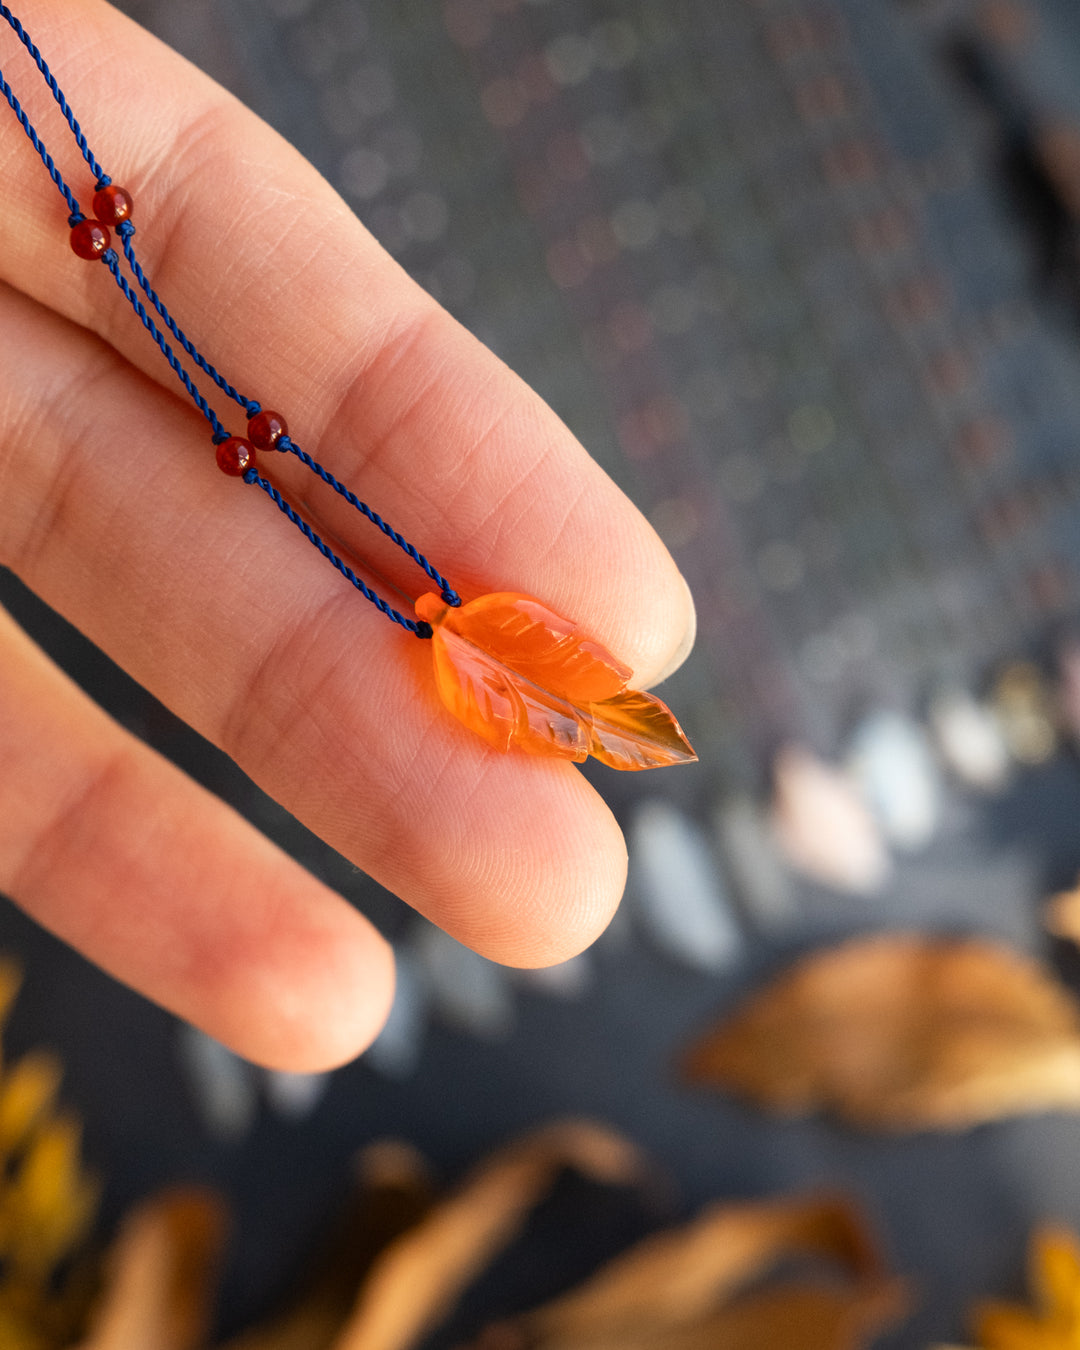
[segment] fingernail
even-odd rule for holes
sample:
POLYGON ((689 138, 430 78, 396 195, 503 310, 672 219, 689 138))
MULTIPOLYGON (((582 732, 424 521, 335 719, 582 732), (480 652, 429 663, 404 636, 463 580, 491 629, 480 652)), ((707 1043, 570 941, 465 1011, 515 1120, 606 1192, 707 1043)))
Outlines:
POLYGON ((680 575, 680 580, 685 590, 688 615, 687 625, 683 637, 669 661, 653 683, 657 684, 662 682, 677 671, 688 657, 695 643, 697 627, 696 611, 692 594, 686 580, 680 575))

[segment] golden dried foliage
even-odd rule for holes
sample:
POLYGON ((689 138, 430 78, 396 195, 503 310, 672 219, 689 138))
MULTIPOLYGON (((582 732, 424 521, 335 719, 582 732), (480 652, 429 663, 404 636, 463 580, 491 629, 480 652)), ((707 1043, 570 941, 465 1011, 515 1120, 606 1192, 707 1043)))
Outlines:
MULTIPOLYGON (((475 1350, 707 1350, 783 1344, 794 1350, 859 1350, 902 1311, 904 1297, 854 1210, 842 1198, 820 1198, 711 1206, 686 1226, 652 1236, 607 1265, 576 1290, 482 1333, 475 1350)), ((89 1258, 75 1270, 85 1276, 57 1284, 57 1273, 82 1246, 94 1208, 95 1190, 80 1170, 77 1129, 55 1111, 60 1066, 40 1052, 0 1071, 0 1344, 7 1350, 206 1350, 226 1225, 225 1205, 213 1193, 189 1188, 160 1193, 135 1207, 112 1242, 93 1301, 89 1258)), ((593 1122, 570 1120, 539 1128, 490 1155, 450 1194, 436 1200, 424 1162, 409 1146, 392 1141, 366 1149, 358 1158, 356 1198, 303 1293, 270 1319, 234 1339, 219 1350, 411 1350, 449 1314, 462 1292, 519 1232, 528 1215, 566 1167, 604 1185, 640 1184, 653 1174, 641 1152, 618 1134, 593 1122)), ((0 961, 0 1020, 7 1013, 19 983, 14 970, 0 961)))
MULTIPOLYGON (((54 1055, 33 1051, 14 1063, 0 1062, 0 1344, 7 1350, 49 1350, 72 1341, 83 1318, 91 1289, 89 1264, 77 1258, 89 1230, 97 1203, 97 1186, 81 1169, 78 1125, 59 1111, 56 1100, 62 1070, 54 1055)), ((0 959, 0 1026, 5 1023, 21 979, 14 964, 0 959)))
POLYGON ((434 1188, 424 1159, 406 1143, 391 1140, 374 1143, 360 1152, 356 1168, 356 1189, 347 1210, 319 1250, 302 1294, 268 1322, 229 1341, 225 1350, 326 1350, 343 1327, 371 1267, 384 1248, 421 1221, 433 1205, 434 1188))
POLYGON ((212 1194, 191 1189, 165 1192, 137 1206, 125 1220, 111 1250, 105 1292, 92 1318, 92 1329, 80 1350, 129 1350, 144 1346, 159 1350, 199 1350, 206 1340, 214 1279, 224 1233, 224 1207, 212 1194))
MULTIPOLYGON (((483 1332, 473 1350, 716 1350, 749 1350, 776 1343, 792 1350, 860 1350, 903 1310, 904 1296, 854 1209, 843 1198, 828 1197, 712 1206, 685 1227, 654 1235, 609 1264, 574 1292, 483 1332)), ((357 1203, 307 1291, 276 1317, 233 1340, 221 1350, 413 1350, 448 1312, 466 1286, 514 1236, 565 1166, 600 1182, 623 1185, 644 1180, 650 1173, 639 1151, 609 1129, 584 1121, 567 1121, 535 1131, 489 1156, 453 1193, 435 1202, 422 1161, 405 1144, 381 1144, 361 1154, 357 1203)), ((200 1350, 221 1229, 220 1212, 211 1197, 188 1194, 151 1201, 136 1213, 118 1239, 93 1333, 79 1350, 122 1350, 145 1345, 158 1350, 200 1350)))
POLYGON ((1047 902, 1044 912, 1044 922, 1047 929, 1056 936, 1080 944, 1080 879, 1071 889, 1053 895, 1047 902))
MULTIPOLYGON (((989 1300, 976 1308, 972 1318, 978 1350, 1075 1350, 1080 1344, 1080 1242, 1073 1232, 1060 1226, 1048 1224, 1036 1229, 1029 1246, 1029 1279, 1033 1296, 1033 1306, 989 1300)), ((935 1350, 967 1350, 963 1347, 939 1346, 935 1350)))
POLYGON ((596 1180, 626 1184, 640 1177, 645 1163, 637 1150, 615 1133, 586 1121, 569 1121, 545 1127, 502 1149, 477 1168, 456 1193, 433 1208, 423 1221, 389 1246, 372 1267, 342 1334, 333 1342, 334 1350, 400 1350, 413 1345, 451 1306, 461 1291, 516 1233, 530 1209, 545 1194, 560 1171, 569 1166, 596 1180))
POLYGON ((889 1130, 956 1129, 1023 1112, 1080 1108, 1080 1010, 1071 996, 1036 963, 994 942, 893 935, 858 940, 806 957, 698 1039, 684 1057, 683 1066, 688 1079, 739 1094, 764 1107, 790 1115, 825 1109, 860 1127, 889 1130))
POLYGON ((904 1309, 902 1286, 889 1275, 857 1212, 843 1198, 821 1197, 711 1206, 687 1226, 650 1237, 600 1271, 579 1288, 514 1321, 488 1330, 472 1350, 506 1350, 526 1346, 533 1350, 707 1350, 782 1345, 793 1350, 850 1350, 865 1345, 904 1309), (828 1280, 786 1277, 759 1285, 779 1263, 796 1258, 827 1271, 828 1280))

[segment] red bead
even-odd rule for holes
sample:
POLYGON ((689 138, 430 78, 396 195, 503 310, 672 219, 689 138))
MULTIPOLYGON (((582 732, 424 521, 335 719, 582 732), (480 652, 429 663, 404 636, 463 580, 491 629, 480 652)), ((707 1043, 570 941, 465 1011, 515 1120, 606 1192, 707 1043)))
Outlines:
POLYGON ((253 467, 255 459, 255 451, 253 446, 248 440, 238 437, 231 437, 218 445, 216 449, 217 463, 222 472, 229 476, 243 476, 249 468, 253 467))
POLYGON ((71 227, 70 241, 71 247, 77 256, 86 260, 98 260, 110 246, 111 238, 108 229, 96 221, 85 219, 71 227))
POLYGON ((280 438, 288 434, 287 423, 281 415, 271 410, 263 410, 250 419, 248 425, 248 438, 258 450, 272 450, 280 438))
POLYGON ((93 199, 93 212, 98 221, 106 225, 115 225, 127 219, 131 214, 133 207, 132 198, 124 188, 111 184, 95 192, 93 199))

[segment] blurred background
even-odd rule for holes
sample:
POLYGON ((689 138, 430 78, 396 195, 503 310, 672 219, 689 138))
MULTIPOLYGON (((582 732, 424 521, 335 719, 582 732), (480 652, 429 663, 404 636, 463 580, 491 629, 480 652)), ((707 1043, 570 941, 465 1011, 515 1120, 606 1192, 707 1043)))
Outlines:
MULTIPOLYGON (((696 653, 664 688, 702 762, 661 776, 589 772, 626 826, 632 855, 628 899, 609 933, 586 955, 552 972, 507 972, 457 947, 315 839, 12 579, 0 574, 0 600, 111 713, 223 797, 375 920, 398 949, 402 986, 388 1030, 369 1054, 325 1080, 262 1075, 104 977, 3 903, 0 941, 27 973, 8 1041, 55 1046, 67 1065, 66 1098, 85 1120, 87 1156, 106 1180, 105 1223, 152 1187, 178 1179, 211 1180, 229 1194, 237 1215, 220 1317, 229 1329, 261 1312, 325 1225, 356 1147, 386 1133, 417 1143, 449 1178, 511 1132, 556 1114, 588 1113, 622 1128, 665 1165, 687 1213, 705 1201, 838 1183, 858 1195, 922 1300, 890 1347, 958 1337, 972 1295, 1019 1289, 1028 1227, 1049 1214, 1080 1225, 1080 1119, 1034 1117, 954 1136, 872 1139, 821 1120, 782 1123, 679 1081, 673 1063, 686 1040, 798 952, 857 932, 904 927, 992 935, 1049 959, 1076 988, 1080 963, 1041 932, 1038 906, 1080 873, 1080 91, 1080 10, 1073 0, 148 0, 120 6, 234 91, 316 163, 400 264, 541 393, 656 525, 692 586, 700 619, 696 653)), ((486 1300, 532 1297, 502 1279, 429 1346, 451 1345, 486 1300)), ((649 1218, 619 1210, 604 1217, 597 1240, 617 1247, 649 1218)))

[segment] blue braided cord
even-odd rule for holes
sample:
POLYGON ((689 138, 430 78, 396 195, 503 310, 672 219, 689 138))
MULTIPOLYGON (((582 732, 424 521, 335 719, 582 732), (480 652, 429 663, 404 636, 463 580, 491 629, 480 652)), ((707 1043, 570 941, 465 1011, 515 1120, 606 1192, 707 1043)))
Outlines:
MULTIPOLYGON (((249 418, 259 412, 259 405, 239 394, 198 351, 178 326, 150 284, 135 256, 130 240, 135 228, 128 222, 121 222, 116 231, 122 238, 123 251, 135 277, 162 319, 184 349, 227 395, 241 406, 249 418)), ((0 14, 14 30, 38 66, 71 128, 82 153, 95 176, 98 191, 112 182, 89 149, 86 139, 56 80, 38 49, 9 7, 0 0, 0 14)), ((81 218, 82 214, 77 200, 71 192, 18 100, 0 71, 0 87, 59 190, 67 201, 71 216, 81 218)), ((218 431, 224 432, 192 386, 187 384, 193 397, 218 431)), ((150 326, 160 346, 160 334, 150 326)), ((139 315, 146 323, 145 314, 139 315)))
POLYGON ((35 62, 51 90, 56 101, 71 128, 83 156, 97 180, 107 182, 107 177, 90 150, 85 136, 56 80, 40 52, 18 20, 6 4, 0 2, 0 14, 11 26, 35 62))
POLYGON ((81 213, 78 202, 69 188, 11 88, 0 71, 0 88, 35 149, 41 158, 54 183, 67 202, 71 216, 81 218, 81 213))
POLYGON ((333 551, 296 511, 271 482, 260 476, 255 468, 249 468, 243 476, 244 482, 260 486, 280 509, 297 527, 328 561, 372 603, 390 619, 421 638, 431 638, 433 630, 427 622, 407 619, 364 583, 333 551))
POLYGON ((109 248, 102 256, 114 279, 147 330, 151 335, 196 404, 210 423, 213 430, 215 442, 226 439, 228 435, 215 413, 206 401, 172 350, 164 336, 154 323, 138 296, 119 269, 119 259, 114 249, 109 248))
POLYGON ((121 237, 124 256, 140 286, 163 321, 186 352, 222 390, 242 408, 249 419, 261 411, 258 404, 242 395, 205 359, 175 321, 150 283, 136 257, 130 240, 136 229, 129 221, 123 221, 115 228, 121 237))
POLYGON ((411 557, 438 586, 445 602, 454 607, 461 606, 461 599, 439 572, 402 535, 397 532, 373 510, 287 436, 282 435, 276 443, 276 449, 292 453, 312 471, 376 526, 389 538, 411 557))
MULTIPOLYGON (((234 400, 251 419, 261 410, 259 403, 238 393, 203 356, 175 322, 139 265, 130 240, 136 228, 125 220, 116 227, 128 265, 150 303, 184 350, 227 396, 234 400)), ((227 439, 228 433, 173 351, 120 269, 117 251, 110 247, 101 255, 118 286, 211 427, 215 445, 227 439)), ((411 557, 438 587, 445 602, 458 607, 462 600, 432 565, 408 541, 290 439, 282 435, 276 447, 292 453, 411 557)), ((432 637, 432 628, 426 622, 407 619, 363 583, 294 510, 273 485, 251 468, 244 476, 244 482, 257 483, 328 560, 387 617, 423 639, 432 637)), ((6 20, 28 51, 53 94, 96 181, 97 191, 112 183, 88 147, 87 139, 42 55, 10 8, 0 0, 0 17, 6 20)), ((1 71, 0 88, 69 208, 69 223, 73 225, 84 218, 78 202, 1 71)))

